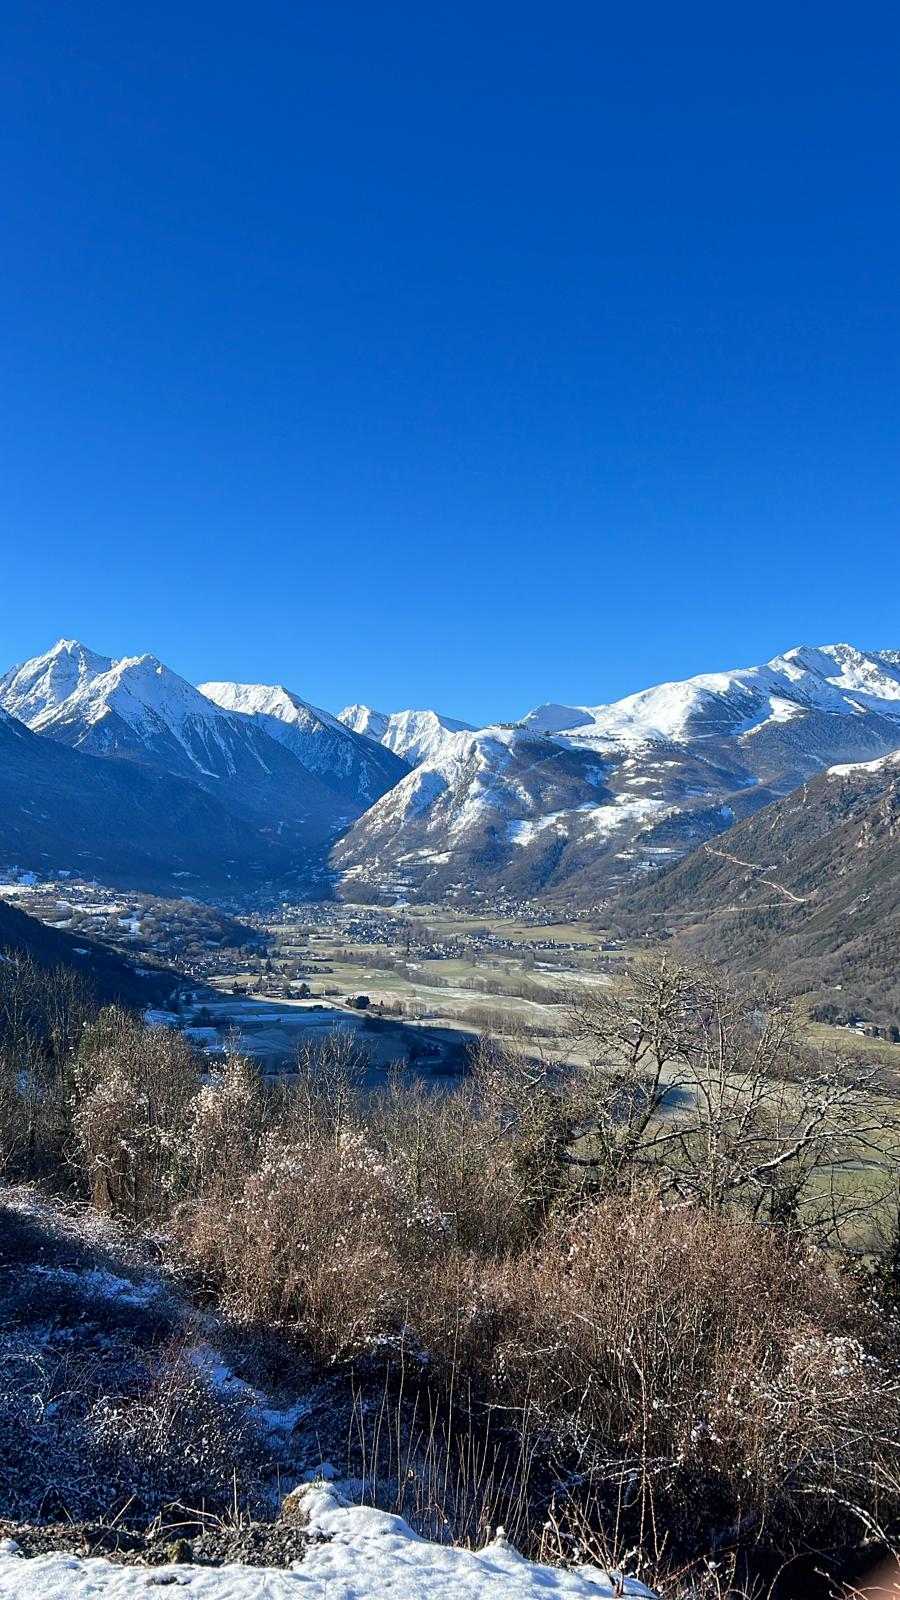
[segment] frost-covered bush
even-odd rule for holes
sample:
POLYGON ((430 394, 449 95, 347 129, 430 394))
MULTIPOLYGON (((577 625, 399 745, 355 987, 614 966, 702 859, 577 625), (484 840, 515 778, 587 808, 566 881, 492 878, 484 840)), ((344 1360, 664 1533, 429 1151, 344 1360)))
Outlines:
POLYGON ((203 1084, 187 1108, 182 1148, 182 1176, 188 1191, 210 1197, 229 1197, 240 1187, 256 1164, 266 1118, 266 1108, 258 1069, 243 1056, 232 1054, 223 1069, 203 1084))
POLYGON ((108 1009, 84 1034, 76 1065, 73 1122, 77 1160, 95 1206, 140 1221, 165 1214, 170 1189, 176 1184, 187 1109, 200 1084, 199 1058, 181 1036, 166 1029, 148 1029, 128 1013, 108 1009))
POLYGON ((419 1333, 437 1362, 473 1373, 479 1392, 504 1409, 518 1407, 523 1425, 550 1441, 612 1515, 644 1541, 655 1518, 668 1528, 670 1541, 727 1540, 743 1533, 788 1547, 793 1540, 863 1535, 868 1523, 887 1527, 900 1511, 895 1465, 900 1444, 900 1374, 897 1332, 824 1252, 790 1246, 773 1230, 687 1208, 671 1210, 638 1195, 607 1199, 549 1228, 525 1254, 447 1284, 451 1304, 441 1310, 438 1278, 419 1333))
POLYGON ((243 1395, 223 1392, 190 1354, 176 1349, 148 1362, 139 1383, 123 1396, 100 1395, 86 1414, 85 1425, 102 1469, 111 1480, 126 1485, 150 1508, 165 1500, 176 1501, 190 1510, 230 1508, 236 1490, 245 1504, 258 1474, 259 1450, 252 1409, 243 1395))

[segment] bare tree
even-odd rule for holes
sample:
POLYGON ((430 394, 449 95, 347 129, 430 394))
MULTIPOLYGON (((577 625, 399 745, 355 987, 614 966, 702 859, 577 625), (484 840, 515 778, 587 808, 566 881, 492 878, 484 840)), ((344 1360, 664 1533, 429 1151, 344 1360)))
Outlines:
POLYGON ((619 987, 582 993, 572 1004, 574 1036, 589 1059, 584 1077, 585 1116, 569 1161, 591 1172, 599 1188, 622 1188, 640 1174, 652 1180, 668 1203, 701 1204, 712 1212, 737 1203, 757 1217, 787 1222, 802 1220, 822 1237, 844 1232, 852 1221, 871 1216, 895 1184, 896 1121, 877 1068, 823 1057, 803 1044, 796 1011, 773 987, 757 992, 736 984, 719 971, 671 963, 663 957, 628 971, 619 987), (864 1168, 868 1182, 847 1182, 847 1171, 864 1168))

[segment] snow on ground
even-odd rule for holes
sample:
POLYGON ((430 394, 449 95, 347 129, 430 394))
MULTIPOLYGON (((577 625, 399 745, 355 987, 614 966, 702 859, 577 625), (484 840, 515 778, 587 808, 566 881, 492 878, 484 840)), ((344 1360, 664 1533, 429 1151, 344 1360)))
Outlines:
POLYGON ((136 1282, 116 1276, 102 1267, 76 1270, 63 1266, 47 1266, 40 1264, 31 1264, 23 1270, 38 1279, 63 1285, 77 1290, 86 1297, 113 1299, 120 1305, 144 1306, 150 1303, 160 1292, 159 1285, 151 1278, 142 1278, 136 1282))
POLYGON ((535 819, 514 820, 507 825, 507 836, 510 842, 520 845, 527 845, 541 832, 550 827, 564 828, 572 820, 573 810, 548 813, 535 819))
POLYGON ((566 1570, 539 1566, 522 1559, 500 1536, 478 1553, 434 1544, 417 1537, 402 1519, 386 1512, 343 1504, 331 1488, 314 1484, 300 1493, 302 1511, 324 1542, 313 1544, 302 1561, 282 1570, 236 1565, 213 1567, 188 1564, 148 1568, 56 1553, 24 1560, 10 1540, 0 1543, 0 1600, 133 1600, 155 1587, 186 1589, 190 1600, 386 1600, 520 1600, 593 1600, 612 1595, 650 1596, 651 1592, 634 1580, 618 1580, 594 1567, 566 1570))
POLYGON ((900 766, 900 749, 882 757, 873 760, 841 764, 835 765, 827 769, 827 776, 842 777, 861 772, 868 772, 873 773, 886 772, 893 766, 900 766))
POLYGON ((511 822, 506 829, 509 841, 522 846, 529 844, 542 830, 552 826, 565 830, 587 823, 587 833, 599 836, 611 834, 626 823, 643 821, 654 816, 658 820, 677 809, 660 799, 640 795, 622 794, 602 806, 583 805, 564 811, 549 813, 537 818, 511 822))

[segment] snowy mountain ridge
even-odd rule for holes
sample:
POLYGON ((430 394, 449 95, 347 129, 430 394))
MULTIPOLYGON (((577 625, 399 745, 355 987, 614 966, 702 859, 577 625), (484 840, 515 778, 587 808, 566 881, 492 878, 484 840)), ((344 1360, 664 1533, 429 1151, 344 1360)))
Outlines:
POLYGON ((307 769, 327 782, 337 778, 341 787, 347 787, 367 806, 405 775, 408 764, 389 748, 384 748, 344 725, 339 719, 301 699, 297 694, 280 685, 258 685, 227 682, 210 682, 199 685, 200 693, 223 709, 252 717, 267 734, 293 753, 307 769))
POLYGON ((61 640, 49 651, 0 677, 0 706, 34 732, 85 753, 144 764, 198 784, 224 803, 229 811, 284 842, 314 843, 336 835, 407 771, 404 764, 284 690, 215 685, 222 698, 236 703, 233 709, 204 694, 150 654, 110 659, 69 640, 61 640))
MULTIPOLYGON (((335 847, 333 860, 354 894, 441 896, 479 888, 523 897, 552 889, 584 899, 617 885, 635 871, 669 863, 834 763, 877 760, 900 744, 900 659, 895 652, 862 652, 849 645, 796 648, 762 665, 656 686, 602 707, 544 705, 510 730, 488 728, 464 735, 444 733, 434 748, 421 754, 414 772, 359 819, 335 847), (558 781, 563 750, 574 764, 562 786, 558 781)), ((384 738, 389 718, 373 725, 384 738)))
POLYGON ((473 733, 477 731, 472 725, 440 714, 432 710, 408 710, 387 714, 375 711, 365 705, 352 705, 339 713, 340 722, 360 735, 389 749, 411 766, 441 757, 445 750, 451 754, 453 736, 459 733, 473 733))
MULTIPOLYGON (((606 705, 543 705, 518 722, 479 729, 430 709, 382 713, 358 703, 334 717, 282 685, 209 680, 197 688, 149 654, 112 659, 67 638, 0 678, 0 709, 38 735, 87 754, 141 765, 199 786, 260 839, 260 861, 283 849, 320 852, 297 857, 298 881, 323 881, 330 873, 360 898, 503 892, 518 898, 559 891, 592 902, 632 873, 673 860, 823 770, 880 761, 900 746, 900 651, 860 651, 849 644, 794 648, 764 664, 657 685, 606 705)), ((10 816, 11 837, 22 832, 10 816)))
POLYGON ((771 722, 782 722, 809 711, 846 715, 874 712, 900 720, 900 652, 862 652, 845 643, 818 647, 796 647, 762 665, 720 673, 702 674, 688 680, 661 684, 600 707, 547 705, 536 708, 524 720, 526 725, 547 733, 603 747, 689 741, 696 738, 747 735, 771 722))

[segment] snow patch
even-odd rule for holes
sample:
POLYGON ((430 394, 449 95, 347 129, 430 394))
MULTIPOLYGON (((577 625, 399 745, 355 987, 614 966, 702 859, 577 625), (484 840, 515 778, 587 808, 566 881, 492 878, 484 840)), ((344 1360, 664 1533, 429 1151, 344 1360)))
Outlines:
POLYGON ((512 1549, 501 1532, 485 1548, 476 1552, 433 1544, 417 1536, 401 1518, 378 1510, 345 1504, 333 1489, 320 1484, 307 1487, 298 1497, 310 1529, 324 1541, 311 1545, 303 1559, 284 1570, 228 1564, 217 1568, 189 1564, 151 1568, 115 1564, 102 1559, 55 1553, 25 1560, 10 1541, 0 1547, 0 1600, 136 1600, 157 1584, 187 1591, 188 1600, 363 1600, 424 1600, 431 1596, 447 1600, 597 1600, 603 1596, 652 1596, 642 1584, 590 1566, 559 1570, 527 1562, 512 1549))

